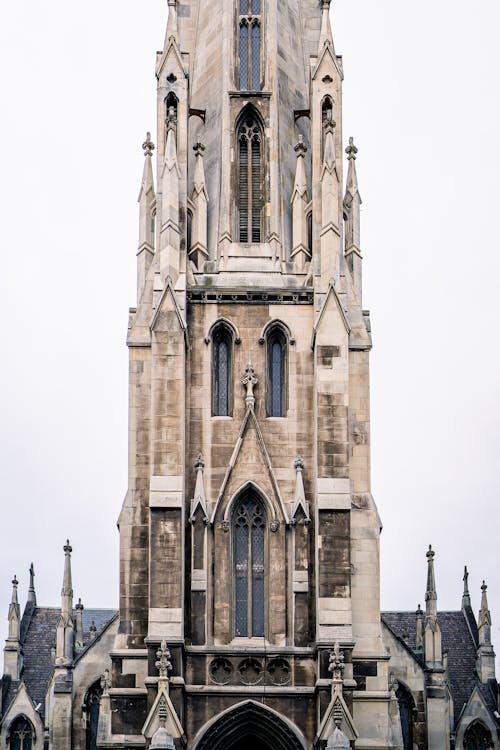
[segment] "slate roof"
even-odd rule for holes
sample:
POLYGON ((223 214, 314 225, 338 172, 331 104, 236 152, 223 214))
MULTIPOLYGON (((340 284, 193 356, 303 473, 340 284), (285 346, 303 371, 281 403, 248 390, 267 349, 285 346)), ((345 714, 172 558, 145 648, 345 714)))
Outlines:
MULTIPOLYGON (((43 718, 45 709, 45 695, 53 670, 53 651, 56 641, 56 629, 60 614, 60 608, 50 607, 27 607, 23 615, 21 631, 22 636, 23 664, 21 679, 25 684, 28 692, 35 705, 41 704, 39 711, 43 718)), ((90 628, 94 620, 96 628, 97 637, 117 614, 115 610, 107 609, 84 609, 83 614, 83 622, 84 648, 91 644, 90 635, 90 628)), ((3 688, 3 715, 14 699, 20 682, 8 682, 3 688)), ((74 610, 73 616, 77 615, 74 610)))
MULTIPOLYGON (((448 652, 448 670, 450 686, 454 705, 454 718, 456 724, 466 703, 469 699, 474 688, 478 688, 490 709, 495 710, 495 700, 490 686, 481 684, 476 673, 477 625, 471 609, 470 612, 458 611, 447 611, 438 613, 438 621, 441 629, 443 650, 448 652)), ((406 644, 410 651, 414 651, 416 636, 416 619, 415 612, 382 612, 382 619, 399 640, 406 644)), ((421 663, 421 657, 418 652, 414 656, 421 663)))

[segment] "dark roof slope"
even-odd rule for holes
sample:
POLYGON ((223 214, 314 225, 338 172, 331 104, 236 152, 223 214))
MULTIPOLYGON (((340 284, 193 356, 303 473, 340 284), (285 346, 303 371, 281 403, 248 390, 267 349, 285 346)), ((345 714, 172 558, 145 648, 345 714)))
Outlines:
MULTIPOLYGON (((477 631, 477 625, 474 630, 475 623, 461 611, 438 612, 438 619, 441 630, 443 650, 448 651, 448 671, 451 691, 454 704, 454 717, 456 723, 473 690, 476 685, 485 698, 492 695, 491 690, 479 682, 476 672, 476 645, 474 641, 474 636, 477 631)), ((411 649, 415 649, 416 627, 416 617, 414 612, 382 612, 382 619, 400 640, 405 641, 411 649)), ((492 703, 490 697, 488 704, 492 703)))
MULTIPOLYGON (((41 704, 40 713, 44 717, 45 705, 45 695, 53 670, 53 649, 56 643, 56 629, 60 614, 60 608, 40 607, 34 607, 25 621, 22 646, 23 654, 23 667, 21 675, 21 679, 25 684, 29 694, 35 705, 41 704)), ((84 646, 90 645, 90 626, 95 622, 97 637, 116 615, 116 611, 109 609, 89 609, 83 611, 83 624, 84 646)), ((11 682, 7 689, 3 705, 3 714, 14 699, 20 683, 16 682, 11 682)))

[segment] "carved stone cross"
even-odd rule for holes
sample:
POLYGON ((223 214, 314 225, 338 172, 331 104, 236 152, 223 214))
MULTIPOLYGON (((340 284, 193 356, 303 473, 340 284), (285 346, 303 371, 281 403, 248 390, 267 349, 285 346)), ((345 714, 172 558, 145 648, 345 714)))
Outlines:
POLYGON ((248 364, 245 370, 244 376, 242 378, 242 382, 246 389, 246 393, 245 402, 248 408, 254 409, 255 402, 255 398, 253 390, 258 383, 258 379, 255 374, 255 370, 251 364, 248 364))

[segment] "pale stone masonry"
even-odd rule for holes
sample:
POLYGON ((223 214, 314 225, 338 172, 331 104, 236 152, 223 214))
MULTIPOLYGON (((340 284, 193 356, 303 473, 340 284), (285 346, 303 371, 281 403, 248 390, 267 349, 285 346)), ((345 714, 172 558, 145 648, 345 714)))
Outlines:
POLYGON ((93 611, 93 620, 80 600, 74 605, 70 542, 65 543, 61 609, 37 607, 32 571, 28 603, 22 617, 14 577, 0 709, 0 748, 66 750, 105 748, 301 750, 344 748, 397 750, 500 747, 498 735, 498 690, 485 585, 478 625, 465 592, 460 613, 438 613, 434 551, 429 547, 425 612, 380 614, 379 553, 381 523, 370 485, 369 355, 372 347, 370 317, 362 305, 361 199, 356 168, 357 146, 342 133, 342 60, 333 47, 329 0, 170 0, 165 43, 156 60, 158 114, 155 143, 147 133, 140 191, 136 305, 129 311, 129 414, 128 489, 120 514, 120 612, 93 611))

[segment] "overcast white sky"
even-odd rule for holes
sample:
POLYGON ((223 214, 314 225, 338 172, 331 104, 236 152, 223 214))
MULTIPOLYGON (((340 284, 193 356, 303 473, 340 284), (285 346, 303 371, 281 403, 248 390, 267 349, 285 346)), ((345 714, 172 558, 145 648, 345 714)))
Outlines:
MULTIPOLYGON (((337 0, 332 14, 336 48, 344 57, 344 136, 354 135, 359 150, 357 166, 363 200, 364 305, 372 310, 372 400, 373 490, 384 526, 381 544, 383 609, 412 609, 424 601, 427 545, 435 546, 438 604, 441 609, 460 608, 463 565, 468 563, 474 610, 479 608, 481 579, 487 579, 495 645, 500 653, 500 592, 498 486, 500 444, 499 319, 498 175, 500 171, 498 34, 500 10, 497 0, 376 0, 337 0)), ((127 485, 127 355, 125 340, 128 306, 135 304, 135 257, 137 238, 137 203, 145 132, 155 128, 154 52, 163 42, 167 5, 165 0, 88 0, 84 2, 19 0, 0 7, 1 145, 2 317, 3 363, 0 371, 1 461, 0 638, 4 639, 12 573, 19 575, 21 603, 25 603, 29 563, 35 562, 38 602, 59 605, 65 538, 73 544, 73 587, 86 606, 118 606, 118 535, 115 524, 127 485)))

